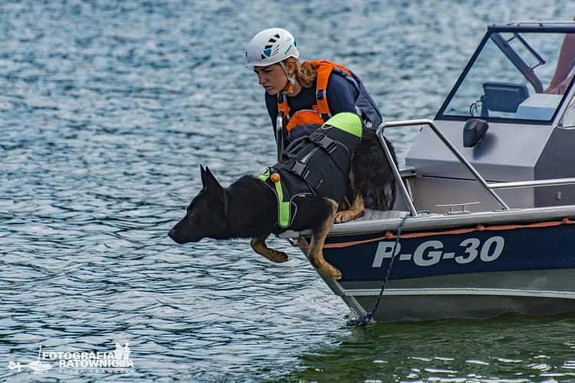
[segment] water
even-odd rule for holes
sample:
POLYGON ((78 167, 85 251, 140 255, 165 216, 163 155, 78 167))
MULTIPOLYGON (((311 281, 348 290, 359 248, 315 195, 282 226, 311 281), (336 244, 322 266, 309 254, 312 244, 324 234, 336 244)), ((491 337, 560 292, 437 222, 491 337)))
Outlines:
MULTIPOLYGON (((345 326, 347 307, 331 294, 301 254, 282 240, 272 239, 272 245, 289 253, 291 261, 277 266, 251 252, 247 239, 177 246, 165 236, 200 187, 199 164, 208 165, 226 186, 242 174, 256 174, 275 159, 272 133, 256 78, 244 65, 243 48, 255 32, 271 26, 284 26, 298 37, 303 58, 328 58, 348 65, 361 76, 389 120, 432 117, 489 23, 534 19, 570 19, 575 12, 572 2, 549 0, 515 2, 462 0, 456 3, 435 1, 337 2, 319 0, 286 2, 254 1, 15 1, 0 2, 0 300, 0 379, 10 381, 400 381, 575 381, 575 321, 568 319, 506 319, 478 322, 453 321, 417 324, 385 324, 353 329, 345 326), (39 352, 111 352, 117 344, 129 344, 133 366, 122 372, 54 367, 46 372, 33 372, 27 365, 37 359, 39 352)), ((404 155, 416 132, 391 135, 400 155, 404 155)))
POLYGON ((293 375, 312 381, 340 381, 343 376, 345 381, 372 382, 378 381, 385 382, 399 381, 410 382, 426 381, 441 382, 536 382, 575 381, 574 338, 568 339, 567 334, 573 330, 574 320, 556 319, 549 320, 533 319, 501 318, 488 321, 451 321, 409 324, 381 324, 365 328, 354 328, 336 347, 324 348, 304 354, 301 358, 305 363, 306 369, 293 375))

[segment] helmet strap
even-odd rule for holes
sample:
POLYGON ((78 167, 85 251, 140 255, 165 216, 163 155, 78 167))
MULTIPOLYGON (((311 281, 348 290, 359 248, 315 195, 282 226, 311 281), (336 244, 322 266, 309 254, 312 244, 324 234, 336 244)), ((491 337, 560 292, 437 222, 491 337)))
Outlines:
POLYGON ((288 83, 284 91, 286 93, 290 94, 294 92, 295 88, 296 76, 294 75, 289 75, 288 72, 287 68, 284 62, 280 60, 279 64, 283 70, 285 75, 286 75, 288 82, 288 83))

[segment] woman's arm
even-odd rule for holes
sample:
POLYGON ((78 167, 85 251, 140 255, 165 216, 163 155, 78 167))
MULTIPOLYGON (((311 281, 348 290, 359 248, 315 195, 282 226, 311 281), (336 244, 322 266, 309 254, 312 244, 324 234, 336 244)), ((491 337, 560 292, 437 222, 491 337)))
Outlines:
POLYGON ((334 115, 341 112, 348 112, 357 113, 355 102, 358 95, 358 92, 352 84, 342 76, 332 73, 329 78, 328 87, 326 91, 331 114, 334 115))
POLYGON ((565 83, 565 81, 575 65, 575 34, 570 34, 565 36, 561 49, 555 73, 548 87, 545 92, 548 93, 563 93, 569 82, 565 83))

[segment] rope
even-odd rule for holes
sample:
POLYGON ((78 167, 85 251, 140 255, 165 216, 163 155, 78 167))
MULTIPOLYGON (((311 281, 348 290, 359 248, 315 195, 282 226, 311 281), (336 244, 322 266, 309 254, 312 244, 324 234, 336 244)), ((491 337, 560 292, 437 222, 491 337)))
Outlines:
POLYGON ((362 318, 358 318, 348 321, 347 324, 349 326, 365 326, 373 322, 373 315, 377 310, 381 301, 386 286, 390 277, 394 261, 396 257, 396 250, 398 245, 399 245, 401 234, 402 229, 409 215, 405 215, 402 219, 397 229, 396 234, 396 241, 395 241, 391 257, 379 294, 372 310, 364 315, 362 318))

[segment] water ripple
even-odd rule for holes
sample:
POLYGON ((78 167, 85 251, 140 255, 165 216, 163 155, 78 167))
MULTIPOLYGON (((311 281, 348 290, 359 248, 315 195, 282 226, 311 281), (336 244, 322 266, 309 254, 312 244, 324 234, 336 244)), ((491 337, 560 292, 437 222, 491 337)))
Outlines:
MULTIPOLYGON (((323 381, 416 380, 520 381, 573 379, 573 340, 563 336, 573 332, 573 322, 515 322, 511 324, 384 326, 354 331, 344 326, 347 307, 331 294, 301 253, 277 238, 271 244, 289 254, 290 261, 277 266, 250 251, 248 240, 211 241, 178 247, 165 236, 200 187, 199 164, 208 165, 225 186, 243 174, 257 174, 274 161, 273 136, 255 76, 244 67, 243 46, 256 31, 274 25, 283 25, 298 35, 303 58, 328 58, 348 65, 361 76, 389 119, 431 118, 488 23, 535 17, 569 19, 566 1, 528 1, 519 8, 501 1, 409 2, 401 0, 340 3, 322 0, 284 4, 259 1, 192 2, 179 0, 128 2, 115 0, 28 2, 5 0, 0 5, 0 223, 0 379, 11 381, 249 381, 302 379, 323 381), (35 361, 39 349, 56 352, 113 351, 115 344, 129 342, 135 367, 129 374, 55 369, 39 374, 7 368, 11 363, 35 361)), ((405 155, 416 131, 389 132, 401 157, 405 155)))

